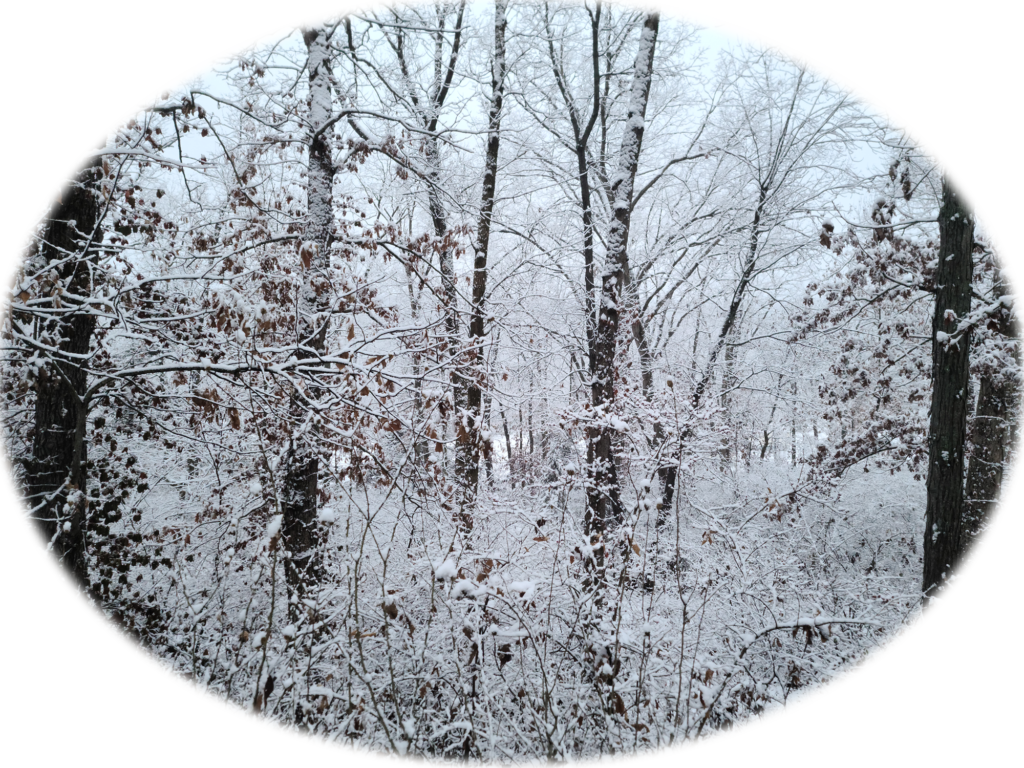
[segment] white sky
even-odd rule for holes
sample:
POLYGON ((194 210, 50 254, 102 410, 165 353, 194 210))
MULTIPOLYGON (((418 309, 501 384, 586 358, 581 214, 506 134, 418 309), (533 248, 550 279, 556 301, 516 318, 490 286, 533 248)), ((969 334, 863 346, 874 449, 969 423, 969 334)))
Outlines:
MULTIPOLYGON (((722 52, 734 49, 743 43, 752 40, 758 33, 714 16, 666 4, 665 11, 667 18, 678 18, 681 13, 688 13, 701 29, 698 35, 698 44, 705 52, 702 65, 711 70, 722 52)), ((211 57, 197 63, 171 80, 172 89, 185 89, 189 87, 200 87, 208 92, 223 96, 229 96, 230 92, 226 84, 215 71, 211 57)), ((190 134, 183 137, 185 153, 199 155, 205 152, 212 155, 216 154, 216 148, 211 141, 201 139, 198 134, 190 134)), ((868 204, 863 195, 849 195, 836 200, 837 205, 852 218, 860 218, 863 208, 868 204)), ((864 173, 879 169, 881 159, 866 151, 855 157, 855 166, 864 173)), ((490 0, 470 0, 469 18, 477 20, 488 14, 490 0)), ((239 41, 236 45, 240 45, 246 41, 239 41)))

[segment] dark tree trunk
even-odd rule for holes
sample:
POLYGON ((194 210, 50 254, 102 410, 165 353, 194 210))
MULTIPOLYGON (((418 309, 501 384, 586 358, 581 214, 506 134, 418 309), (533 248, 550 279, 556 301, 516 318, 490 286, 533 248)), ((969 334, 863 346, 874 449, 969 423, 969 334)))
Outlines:
MULTIPOLYGON (((978 535, 988 522, 999 496, 1012 445, 1012 425, 1017 414, 1019 383, 1020 352, 1018 344, 1019 330, 1009 308, 1002 307, 993 319, 998 340, 1010 343, 1012 351, 1007 357, 1012 366, 1000 370, 989 367, 981 375, 978 390, 977 405, 972 424, 972 451, 967 470, 964 530, 965 547, 978 535)), ((1001 279, 994 292, 997 299, 1007 295, 1007 286, 1001 279)))
POLYGON ((615 363, 618 329, 629 282, 628 243, 635 177, 643 139, 645 117, 652 77, 654 53, 659 25, 659 14, 647 14, 643 25, 635 63, 625 130, 618 160, 618 168, 610 192, 613 216, 607 239, 607 271, 602 280, 601 297, 595 341, 595 364, 592 388, 592 404, 596 424, 588 430, 588 459, 590 477, 585 525, 592 542, 596 543, 607 530, 621 523, 623 516, 613 444, 613 430, 607 422, 615 403, 615 363))
POLYGON ((520 454, 524 454, 524 430, 525 420, 524 420, 522 403, 520 401, 518 412, 518 448, 520 454))
MULTIPOLYGON (((454 262, 455 243, 447 228, 447 214, 442 197, 442 182, 438 142, 435 136, 426 139, 427 162, 430 169, 428 176, 428 201, 435 237, 440 241, 439 264, 444 321, 444 343, 442 347, 450 362, 447 368, 451 388, 452 406, 456 421, 456 439, 466 439, 461 421, 467 409, 467 383, 462 369, 463 363, 460 339, 460 323, 458 295, 454 262)), ((472 530, 472 520, 464 509, 465 480, 461 473, 463 460, 457 452, 454 491, 454 496, 444 503, 443 507, 450 512, 457 526, 464 531, 472 530)), ((441 454, 445 461, 445 468, 447 472, 447 455, 441 454)))
POLYGON ((929 459, 924 544, 923 590, 927 599, 947 580, 960 558, 963 548, 964 480, 964 455, 968 406, 970 328, 958 332, 958 323, 970 314, 973 267, 972 255, 974 230, 973 216, 945 178, 939 217, 940 240, 938 266, 935 279, 937 292, 933 325, 932 359, 933 381, 929 435, 929 459))
MULTIPOLYGON (((435 59, 434 78, 426 102, 421 102, 415 94, 410 94, 410 100, 427 134, 424 140, 428 205, 434 233, 440 244, 439 263, 444 319, 445 346, 451 363, 450 372, 453 410, 457 418, 456 433, 455 510, 453 514, 456 524, 465 530, 471 529, 472 521, 465 507, 465 495, 469 484, 464 474, 469 462, 464 450, 458 447, 460 437, 465 445, 469 435, 461 420, 467 414, 469 381, 462 368, 464 363, 460 340, 460 322, 455 267, 455 241, 448 227, 447 210, 443 200, 444 184, 437 127, 441 112, 451 88, 460 51, 465 5, 464 1, 458 6, 447 64, 443 63, 441 55, 448 36, 441 23, 435 32, 435 59)), ((403 34, 400 29, 396 34, 394 46, 403 76, 408 78, 410 71, 406 57, 403 34)), ((476 480, 479 472, 477 460, 476 480)))
POLYGON ((95 247, 101 239, 97 231, 101 216, 101 202, 95 189, 103 169, 98 159, 84 169, 65 192, 47 223, 39 249, 39 256, 48 264, 52 264, 63 287, 59 301, 55 294, 53 305, 57 319, 44 323, 40 330, 41 341, 59 350, 40 371, 37 378, 32 455, 25 463, 27 497, 32 513, 59 559, 83 588, 88 585, 86 554, 86 424, 88 406, 84 399, 88 382, 85 365, 96 320, 95 316, 73 298, 91 295, 95 247))
MULTIPOLYGON (((592 102, 590 115, 585 124, 569 88, 569 82, 562 68, 562 60, 555 50, 556 37, 550 28, 547 4, 544 8, 549 57, 555 79, 572 127, 580 194, 583 236, 585 325, 587 344, 587 363, 592 404, 610 402, 614 395, 614 351, 618 322, 617 308, 603 307, 600 315, 595 304, 594 227, 588 157, 588 142, 601 110, 599 40, 601 5, 597 5, 591 19, 592 102)), ((592 543, 596 543, 604 529, 606 515, 613 517, 621 515, 611 437, 596 429, 588 429, 587 462, 590 472, 587 489, 588 499, 585 526, 592 543)), ((603 563, 603 552, 599 551, 597 556, 603 563)))
MULTIPOLYGON (((766 426, 763 431, 763 440, 760 451, 760 460, 764 461, 766 455, 771 443, 771 436, 768 427, 772 425, 777 408, 783 380, 783 374, 779 373, 778 382, 775 396, 766 426)), ((815 427, 815 436, 817 439, 817 431, 815 427)))
MULTIPOLYGON (((622 518, 617 472, 613 451, 612 430, 606 426, 595 426, 588 429, 588 463, 590 470, 588 485, 588 507, 585 519, 586 531, 591 536, 591 545, 596 545, 606 530, 622 518)), ((595 419, 605 419, 615 398, 615 356, 619 317, 617 301, 604 301, 599 314, 595 346, 596 352, 595 371, 591 388, 595 419)), ((616 296, 614 272, 604 276, 603 300, 606 295, 616 296)))
POLYGON ((598 2, 591 16, 592 103, 590 116, 585 126, 569 88, 568 80, 562 67, 562 61, 555 51, 555 35, 550 28, 547 5, 544 5, 549 57, 556 83, 567 110, 573 134, 579 184, 582 216, 586 329, 589 373, 593 376, 596 369, 596 346, 597 320, 595 303, 594 244, 594 227, 588 157, 588 142, 601 110, 599 37, 602 7, 598 2))
MULTIPOLYGON (((435 237, 442 243, 439 258, 439 266, 444 304, 444 325, 446 337, 446 345, 449 354, 457 364, 460 352, 459 345, 460 325, 458 311, 458 296, 454 263, 455 244, 451 240, 447 225, 447 213, 441 196, 443 184, 440 165, 440 151, 436 137, 429 137, 426 141, 426 153, 429 170, 428 175, 428 204, 435 237)), ((457 414, 465 405, 465 388, 460 375, 456 372, 455 397, 455 409, 457 414)))
MULTIPOLYGON (((528 454, 532 457, 535 451, 535 441, 533 425, 533 420, 534 406, 532 398, 528 404, 527 419, 528 454)), ((535 386, 533 376, 531 371, 530 382, 530 390, 533 391, 535 386)), ((531 467, 533 462, 531 461, 531 467)))
MULTIPOLYGON (((505 51, 506 11, 505 0, 495 0, 494 46, 491 64, 491 99, 488 112, 488 130, 481 198, 481 206, 474 246, 474 265, 469 326, 469 347, 466 360, 468 371, 464 379, 466 412, 457 410, 455 475, 460 497, 456 521, 466 537, 471 532, 479 484, 485 367, 482 363, 485 334, 485 304, 487 289, 487 265, 492 216, 494 208, 500 140, 500 130, 506 70, 505 51)), ((470 656, 464 671, 470 678, 470 699, 475 701, 480 663, 480 648, 476 640, 471 640, 470 656)), ((468 734, 464 746, 465 755, 469 757, 474 741, 468 734)), ((485 451, 489 461, 490 445, 485 451)))
POLYGON ((506 448, 507 460, 510 476, 510 480, 512 479, 513 453, 512 443, 509 429, 503 406, 499 406, 499 411, 502 421, 502 425, 506 448))
MULTIPOLYGON (((645 399, 649 404, 654 405, 654 365, 655 357, 647 336, 644 319, 638 314, 632 324, 633 337, 636 344, 641 368, 641 389, 645 399)), ((651 446, 656 455, 664 452, 667 435, 663 424, 659 418, 653 423, 653 438, 651 446)), ((657 471, 658 478, 663 487, 668 481, 669 474, 674 472, 674 467, 660 466, 657 471)), ((640 306, 638 286, 634 283, 630 287, 635 305, 640 306)), ((674 485, 674 473, 671 481, 674 485)))
POLYGON ((482 422, 483 370, 481 365, 485 332, 485 303, 487 280, 487 264, 491 222, 494 207, 506 65, 505 58, 505 34, 506 26, 505 5, 502 0, 497 0, 495 7, 494 48, 492 63, 491 100, 488 117, 488 139, 486 149, 481 208, 474 245, 475 254, 469 329, 468 374, 465 378, 465 412, 456 409, 459 420, 456 431, 456 481, 461 494, 457 521, 467 534, 473 528, 473 508, 478 490, 481 449, 480 431, 482 422))

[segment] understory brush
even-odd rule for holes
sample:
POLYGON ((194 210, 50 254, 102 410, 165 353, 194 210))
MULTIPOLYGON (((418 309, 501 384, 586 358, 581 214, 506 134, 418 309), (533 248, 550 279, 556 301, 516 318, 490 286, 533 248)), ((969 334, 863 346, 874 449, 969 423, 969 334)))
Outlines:
POLYGON ((326 738, 399 753, 507 761, 576 759, 664 746, 710 733, 784 703, 793 692, 826 681, 896 632, 919 609, 916 498, 923 490, 908 476, 906 493, 880 496, 870 475, 846 483, 838 501, 770 490, 800 487, 799 470, 770 462, 722 475, 717 467, 691 467, 662 526, 657 524, 657 493, 641 478, 629 502, 629 517, 604 543, 603 566, 584 537, 581 521, 585 499, 580 479, 571 468, 549 482, 496 478, 478 502, 474 528, 466 537, 433 490, 398 494, 391 485, 336 481, 331 506, 321 511, 323 582, 316 596, 289 604, 279 526, 255 484, 232 493, 176 490, 169 481, 138 501, 154 528, 134 532, 131 514, 121 517, 122 534, 159 549, 164 566, 131 566, 124 574, 136 597, 107 600, 106 609, 139 626, 146 622, 131 606, 146 605, 146 594, 159 594, 159 618, 138 635, 161 659, 209 691, 326 738), (220 498, 217 508, 196 500, 220 498))

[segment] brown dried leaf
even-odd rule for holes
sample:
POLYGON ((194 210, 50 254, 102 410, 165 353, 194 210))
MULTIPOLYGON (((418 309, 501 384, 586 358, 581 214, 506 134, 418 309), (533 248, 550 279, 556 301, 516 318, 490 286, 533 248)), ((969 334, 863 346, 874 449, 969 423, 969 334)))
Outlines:
POLYGON ((618 692, 613 692, 611 696, 611 702, 614 712, 625 717, 626 714, 626 707, 622 698, 618 692))

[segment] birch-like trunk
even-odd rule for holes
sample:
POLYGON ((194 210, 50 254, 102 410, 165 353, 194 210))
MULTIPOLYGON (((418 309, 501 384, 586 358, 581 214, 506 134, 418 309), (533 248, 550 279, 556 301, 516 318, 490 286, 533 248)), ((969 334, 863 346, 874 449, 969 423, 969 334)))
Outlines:
MULTIPOLYGON (((311 359, 323 352, 329 320, 330 252, 333 230, 333 192, 334 172, 329 137, 330 123, 333 110, 328 31, 318 28, 303 31, 303 37, 308 51, 309 113, 307 216, 304 241, 300 255, 303 273, 296 304, 296 358, 311 359)), ((320 542, 317 519, 319 456, 317 431, 309 417, 315 413, 320 393, 315 385, 293 395, 291 409, 293 431, 288 448, 282 498, 282 539, 286 552, 284 565, 289 594, 289 619, 293 622, 299 619, 302 602, 322 581, 322 567, 318 553, 320 542)))

